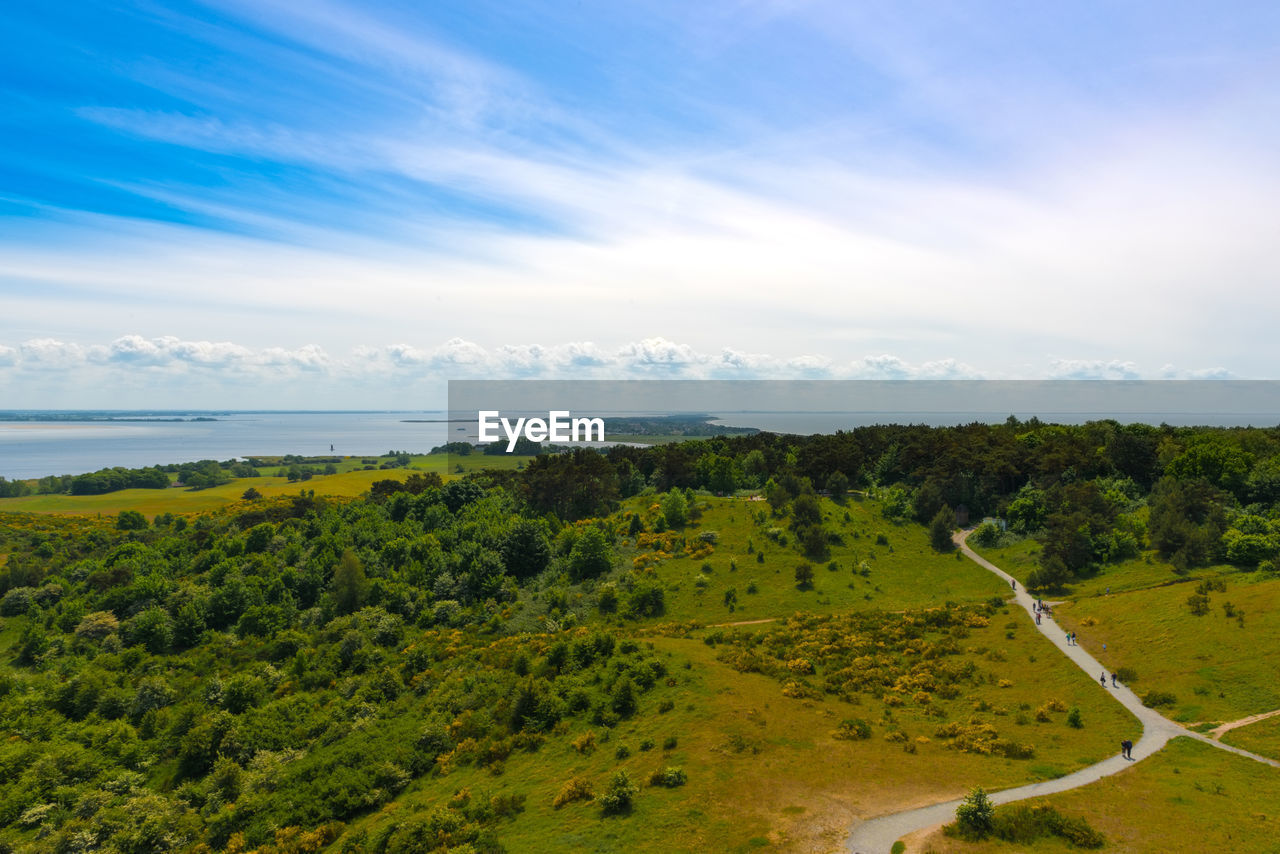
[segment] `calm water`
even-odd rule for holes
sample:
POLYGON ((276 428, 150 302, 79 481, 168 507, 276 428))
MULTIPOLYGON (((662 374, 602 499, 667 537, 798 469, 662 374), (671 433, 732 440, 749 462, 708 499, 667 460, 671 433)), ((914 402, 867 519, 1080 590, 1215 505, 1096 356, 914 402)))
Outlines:
MULTIPOLYGON (((450 423, 410 423, 412 419, 443 419, 441 412, 245 413, 218 414, 213 422, 0 422, 0 475, 11 480, 88 472, 111 466, 139 467, 207 459, 225 460, 240 457, 292 454, 307 455, 338 455, 376 455, 392 450, 423 453, 447 441, 475 439, 475 426, 450 423)), ((1008 412, 760 412, 722 413, 717 423, 795 434, 825 433, 873 424, 900 423, 945 426, 975 422, 1000 423, 1008 417, 1008 412)), ((1076 413, 1041 413, 1041 420, 1078 424, 1101 417, 1114 417, 1125 422, 1166 423, 1175 425, 1268 426, 1280 425, 1280 413, 1131 413, 1120 415, 1076 413)))
POLYGON ((452 425, 441 423, 405 423, 404 419, 443 418, 441 413, 370 412, 366 413, 237 413, 216 416, 216 422, 0 422, 0 476, 13 479, 84 473, 112 466, 138 467, 207 459, 224 460, 255 455, 327 455, 332 444, 334 455, 372 455, 395 451, 425 452, 445 442, 452 425))

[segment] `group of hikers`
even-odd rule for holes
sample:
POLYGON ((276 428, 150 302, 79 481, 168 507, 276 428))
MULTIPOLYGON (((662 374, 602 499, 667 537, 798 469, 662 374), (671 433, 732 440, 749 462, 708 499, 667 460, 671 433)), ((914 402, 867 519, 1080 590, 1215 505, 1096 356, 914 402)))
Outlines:
MULTIPOLYGON (((1041 625, 1042 616, 1051 616, 1051 611, 1049 607, 1045 606, 1042 600, 1038 599, 1033 602, 1033 614, 1036 626, 1041 625)), ((1132 760, 1133 741, 1126 739, 1121 742, 1121 754, 1123 758, 1132 760)), ((1075 631, 1066 632, 1067 644, 1073 646, 1078 646, 1078 640, 1075 631)), ((1120 687, 1115 673, 1110 673, 1110 679, 1111 687, 1116 688, 1120 687)), ((1107 687, 1108 675, 1105 671, 1099 677, 1100 683, 1103 687, 1107 687)), ((1010 580, 1011 588, 1017 590, 1016 581, 1010 580)))

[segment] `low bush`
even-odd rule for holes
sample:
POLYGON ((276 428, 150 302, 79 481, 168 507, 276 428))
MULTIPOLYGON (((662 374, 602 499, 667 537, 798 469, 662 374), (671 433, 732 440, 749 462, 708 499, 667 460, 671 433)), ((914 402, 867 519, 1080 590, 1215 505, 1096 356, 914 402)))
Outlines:
POLYGON ((570 803, 577 801, 591 801, 594 797, 593 788, 589 781, 579 777, 574 777, 563 785, 555 797, 553 803, 554 808, 558 809, 570 803))
POLYGON ((625 770, 620 770, 613 775, 607 789, 598 798, 604 814, 609 815, 625 813, 631 810, 634 797, 638 793, 638 789, 632 781, 625 770))
POLYGON ((684 785, 687 781, 687 776, 681 767, 673 766, 668 766, 663 769, 653 772, 648 779, 648 785, 653 786, 661 786, 669 788, 675 788, 684 785))

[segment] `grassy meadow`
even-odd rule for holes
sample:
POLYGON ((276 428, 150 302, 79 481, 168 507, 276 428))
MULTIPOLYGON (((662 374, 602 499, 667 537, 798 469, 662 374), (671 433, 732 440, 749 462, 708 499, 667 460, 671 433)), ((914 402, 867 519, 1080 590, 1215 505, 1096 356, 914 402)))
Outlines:
POLYGON ((299 490, 314 490, 317 496, 354 497, 366 493, 374 482, 386 479, 403 480, 413 473, 434 472, 447 479, 483 469, 514 469, 528 463, 530 457, 469 455, 463 456, 442 453, 429 455, 412 455, 408 467, 365 470, 365 460, 388 458, 348 457, 335 464, 336 474, 317 474, 306 480, 288 481, 286 464, 263 466, 259 477, 233 478, 230 482, 209 488, 127 489, 96 495, 40 494, 11 498, 0 498, 0 512, 18 512, 98 516, 114 516, 125 510, 135 510, 150 519, 161 513, 186 514, 202 513, 232 505, 242 500, 243 492, 252 487, 265 497, 297 494, 299 490))
POLYGON ((1224 743, 1239 747, 1261 755, 1280 760, 1280 715, 1227 731, 1221 739, 1224 743))
MULTIPOLYGON (((880 517, 878 503, 852 500, 841 506, 824 497, 820 502, 824 524, 836 534, 826 561, 805 560, 793 547, 787 519, 772 516, 766 503, 748 498, 699 497, 700 518, 679 531, 654 536, 621 551, 638 572, 655 579, 665 587, 667 617, 678 620, 695 620, 705 623, 737 622, 785 616, 798 611, 825 612, 876 609, 898 610, 955 601, 975 601, 1005 594, 1003 583, 953 553, 943 555, 931 549, 921 526, 893 523, 880 517), (807 563, 813 571, 813 581, 805 586, 796 582, 796 568, 807 563), (706 531, 715 534, 715 544, 702 544, 698 536, 706 531)), ((633 499, 623 508, 648 520, 658 512, 650 499, 633 499)))
MULTIPOLYGON (((1171 742, 1163 751, 1120 773, 1084 787, 1042 799, 1066 815, 1083 818, 1107 839, 1101 851, 1131 854, 1159 854, 1214 851, 1277 854, 1280 850, 1280 774, 1273 768, 1182 737, 1171 742)), ((908 841, 906 852, 935 852, 939 854, 1060 854, 1079 850, 1054 837, 1020 843, 989 841, 974 844, 946 837, 940 832, 916 835, 908 841)))
POLYGON ((1139 676, 1131 687, 1140 694, 1153 690, 1172 693, 1177 700, 1162 711, 1179 722, 1224 722, 1280 708, 1280 648, 1266 641, 1280 636, 1280 579, 1245 572, 1223 577, 1226 592, 1210 591, 1208 612, 1202 616, 1194 615, 1186 600, 1198 588, 1196 583, 1177 584, 1072 601, 1059 606, 1055 615, 1065 629, 1077 631, 1081 643, 1109 669, 1132 668, 1139 676))
MULTIPOLYGON (((1081 644, 1112 671, 1128 667, 1139 676, 1131 686, 1141 695, 1153 690, 1173 694, 1177 701, 1162 707, 1163 713, 1183 723, 1220 723, 1280 708, 1280 649, 1259 639, 1280 637, 1280 579, 1273 574, 1243 571, 1223 565, 1196 568, 1181 575, 1150 552, 1134 559, 1105 567, 1096 575, 1071 583, 1054 615, 1064 630, 1077 632, 1081 644), (1195 615, 1187 599, 1203 589, 1208 597, 1207 613, 1195 615)), ((1033 539, 1021 539, 1007 546, 974 550, 1021 580, 1035 567, 1040 547, 1033 539)))

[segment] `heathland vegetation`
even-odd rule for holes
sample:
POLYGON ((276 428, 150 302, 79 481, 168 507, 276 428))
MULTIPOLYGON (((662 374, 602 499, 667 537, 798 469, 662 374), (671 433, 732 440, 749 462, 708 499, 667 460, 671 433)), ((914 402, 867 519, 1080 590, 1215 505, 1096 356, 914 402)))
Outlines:
MULTIPOLYGON (((823 437, 727 436, 656 446, 513 457, 449 454, 249 462, 254 478, 219 464, 220 485, 10 497, 0 518, 0 828, 0 849, 157 851, 184 848, 278 851, 719 850, 838 847, 851 821, 914 805, 1061 776, 1112 754, 1138 725, 1095 681, 1084 680, 1004 599, 1008 588, 948 549, 956 517, 994 518, 969 540, 1043 595, 1098 657, 1181 719, 1209 724, 1279 707, 1275 657, 1256 640, 1274 633, 1280 432, 1130 427, 1107 422, 1071 427, 1011 422, 958 428, 880 427, 823 437)), ((1095 828, 1107 842, 1148 838, 1120 812, 1065 795, 1013 823, 1095 828)), ((1145 763, 1115 780, 1129 798, 1179 785, 1178 769, 1223 761, 1232 781, 1275 769, 1234 770, 1235 757, 1178 756, 1170 767, 1145 763)), ((1274 718, 1227 735, 1265 748, 1274 718)), ((1214 804, 1212 791, 1177 807, 1187 822, 1214 804)), ((1264 839, 1263 824, 1236 839, 1264 839)), ((1034 846, 1065 844, 1052 833, 1034 846)))

